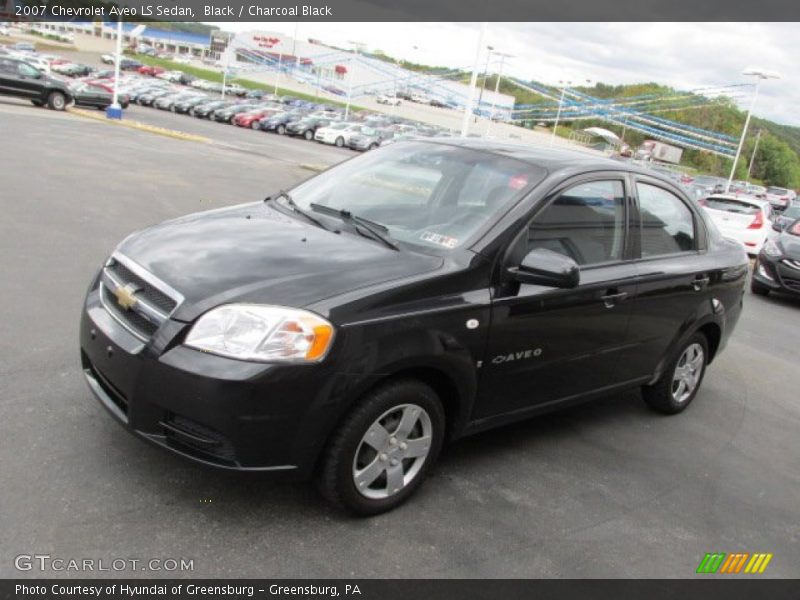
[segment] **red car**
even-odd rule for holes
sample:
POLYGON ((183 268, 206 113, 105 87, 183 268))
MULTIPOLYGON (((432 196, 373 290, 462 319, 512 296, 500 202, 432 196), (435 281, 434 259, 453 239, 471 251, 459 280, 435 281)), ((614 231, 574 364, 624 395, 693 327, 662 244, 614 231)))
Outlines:
POLYGON ((157 66, 143 65, 137 69, 137 72, 142 75, 155 76, 166 71, 166 69, 162 67, 157 66))
POLYGON ((233 122, 236 125, 242 127, 249 127, 253 129, 259 129, 260 121, 271 114, 277 111, 277 109, 257 109, 259 110, 249 111, 235 115, 233 122))

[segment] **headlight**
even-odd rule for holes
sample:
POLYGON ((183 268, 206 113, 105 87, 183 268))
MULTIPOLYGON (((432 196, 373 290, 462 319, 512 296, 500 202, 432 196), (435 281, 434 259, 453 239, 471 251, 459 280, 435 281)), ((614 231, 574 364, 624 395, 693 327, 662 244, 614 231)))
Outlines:
POLYGON ((319 362, 326 356, 333 340, 334 328, 330 323, 318 315, 302 310, 275 306, 248 304, 228 304, 211 310, 203 315, 191 329, 184 343, 199 350, 241 360, 265 362, 319 362))
POLYGON ((778 245, 774 240, 767 240, 763 246, 763 250, 766 255, 774 257, 778 257, 782 255, 782 251, 778 245))

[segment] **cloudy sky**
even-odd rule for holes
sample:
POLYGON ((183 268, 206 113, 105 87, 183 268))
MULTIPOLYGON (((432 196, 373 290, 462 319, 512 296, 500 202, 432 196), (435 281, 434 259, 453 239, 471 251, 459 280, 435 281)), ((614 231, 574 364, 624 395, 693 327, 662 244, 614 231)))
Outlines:
MULTIPOLYGON (((504 71, 524 79, 532 79, 555 84, 562 79, 580 83, 588 79, 613 84, 654 81, 683 89, 700 89, 753 81, 740 73, 744 68, 755 66, 780 72, 782 79, 762 83, 755 114, 791 125, 800 126, 800 89, 798 85, 800 46, 800 24, 782 23, 488 23, 485 44, 515 56, 506 63, 504 71)), ((344 47, 351 41, 362 42, 371 50, 379 49, 393 56, 415 62, 456 67, 472 67, 481 25, 468 23, 299 23, 298 39, 313 38, 344 47)), ((256 29, 294 35, 295 23, 217 23, 225 29, 241 31, 256 29)), ((740 104, 747 105, 749 88, 740 89, 740 104)), ((485 53, 481 63, 481 71, 486 59, 485 53)))

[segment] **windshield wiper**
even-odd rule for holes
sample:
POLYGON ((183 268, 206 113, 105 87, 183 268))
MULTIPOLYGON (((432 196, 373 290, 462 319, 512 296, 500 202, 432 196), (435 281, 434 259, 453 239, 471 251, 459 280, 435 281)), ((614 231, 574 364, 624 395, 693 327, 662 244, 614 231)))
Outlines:
POLYGON ((340 218, 343 221, 352 225, 356 231, 365 237, 369 237, 381 242, 388 247, 397 251, 400 249, 398 245, 392 241, 387 236, 388 228, 384 225, 356 215, 345 209, 337 209, 316 203, 312 203, 308 206, 314 211, 340 218), (364 230, 368 231, 369 235, 364 234, 364 230))
POLYGON ((327 231, 331 230, 321 221, 298 206, 289 193, 284 190, 279 190, 278 194, 274 196, 269 196, 264 199, 264 202, 274 201, 281 197, 285 198, 287 206, 294 212, 303 216, 309 221, 319 227, 327 231))

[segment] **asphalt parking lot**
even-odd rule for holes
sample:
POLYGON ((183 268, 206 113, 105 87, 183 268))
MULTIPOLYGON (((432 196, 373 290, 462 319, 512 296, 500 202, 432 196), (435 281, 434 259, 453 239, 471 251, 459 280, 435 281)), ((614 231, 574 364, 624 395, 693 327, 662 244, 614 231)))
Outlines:
MULTIPOLYGON (((412 500, 395 512, 365 520, 352 519, 331 509, 308 484, 276 484, 259 476, 209 471, 148 446, 124 432, 90 394, 81 374, 77 341, 81 302, 91 276, 117 243, 130 232, 176 215, 254 200, 313 174, 303 164, 334 164, 352 152, 134 107, 127 116, 213 138, 211 143, 183 141, 0 99, 0 271, 3 283, 3 317, 0 344, 0 453, 2 457, 0 577, 42 576, 14 569, 15 555, 44 554, 69 558, 194 558, 194 577, 691 577, 706 552, 773 552, 766 577, 797 577, 800 560, 800 415, 798 353, 800 301, 778 297, 760 298, 747 293, 745 311, 729 347, 710 368, 695 403, 679 417, 662 417, 647 410, 636 391, 463 440, 447 448, 436 472, 412 500)), ((121 572, 127 575, 158 576, 162 573, 121 572)))

